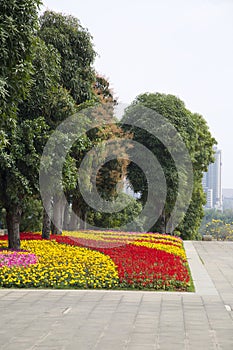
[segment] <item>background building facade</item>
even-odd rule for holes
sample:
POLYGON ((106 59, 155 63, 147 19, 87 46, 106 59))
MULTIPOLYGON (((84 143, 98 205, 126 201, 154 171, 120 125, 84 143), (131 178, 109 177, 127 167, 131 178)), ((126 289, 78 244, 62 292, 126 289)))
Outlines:
POLYGON ((203 174, 203 180, 202 182, 204 191, 206 194, 207 204, 206 202, 205 208, 212 209, 222 210, 223 206, 222 201, 222 185, 221 181, 222 173, 222 152, 215 147, 214 149, 215 153, 215 161, 209 165, 208 170, 207 172, 203 174))

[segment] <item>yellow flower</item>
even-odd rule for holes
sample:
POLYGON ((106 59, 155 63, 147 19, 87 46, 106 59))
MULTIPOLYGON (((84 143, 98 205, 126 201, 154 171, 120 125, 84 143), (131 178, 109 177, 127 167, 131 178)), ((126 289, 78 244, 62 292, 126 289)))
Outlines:
MULTIPOLYGON (((83 287, 92 287, 94 282, 98 288, 106 286, 108 287, 112 280, 118 282, 118 275, 116 266, 109 256, 107 256, 102 253, 81 247, 65 245, 54 241, 40 240, 23 240, 21 243, 21 248, 37 255, 38 259, 38 264, 31 265, 26 268, 20 267, 5 267, 0 268, 0 286, 7 287, 15 285, 20 285, 26 287, 37 287, 38 285, 41 287, 68 286, 72 280, 72 285, 78 288, 83 287)), ((6 246, 6 241, 1 245, 6 246)))

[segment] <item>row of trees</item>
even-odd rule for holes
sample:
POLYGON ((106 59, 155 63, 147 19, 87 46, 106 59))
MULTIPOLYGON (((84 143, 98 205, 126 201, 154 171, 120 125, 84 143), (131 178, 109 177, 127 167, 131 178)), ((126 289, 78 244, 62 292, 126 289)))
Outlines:
MULTIPOLYGON (((39 18, 37 14, 39 2, 30 0, 16 1, 2 1, 0 5, 0 28, 2 33, 1 40, 1 110, 0 187, 0 198, 1 206, 5 209, 9 241, 9 248, 20 249, 19 229, 22 213, 29 200, 36 202, 39 198, 39 171, 40 159, 46 142, 53 131, 63 120, 87 106, 93 106, 99 103, 115 103, 107 80, 97 75, 92 66, 96 53, 93 48, 92 39, 88 31, 82 27, 78 19, 47 11, 39 18)), ((116 125, 111 125, 103 129, 95 131, 78 139, 66 159, 63 170, 64 174, 63 187, 68 199, 72 198, 72 207, 83 219, 86 214, 86 209, 77 187, 77 170, 83 157, 99 140, 118 137, 123 131, 116 125)), ((105 166, 109 169, 108 175, 99 174, 99 191, 114 197, 116 184, 119 176, 125 168, 125 160, 116 160, 105 166), (106 175, 110 180, 110 185, 106 186, 106 175)), ((62 224, 65 214, 65 205, 56 196, 47 200, 53 205, 53 216, 59 218, 62 224)), ((42 234, 44 238, 49 238, 51 226, 49 214, 44 210, 42 234)), ((60 228, 53 225, 53 233, 61 233, 60 228)), ((80 117, 80 130, 84 121, 80 117)))
POLYGON ((220 220, 226 223, 232 223, 233 221, 233 213, 232 209, 226 209, 222 211, 215 209, 205 209, 201 227, 200 228, 200 232, 203 226, 204 227, 205 225, 213 220, 220 220))
MULTIPOLYGON (((90 33, 82 27, 77 18, 47 11, 39 19, 37 13, 40 2, 35 0, 2 0, 0 6, 0 29, 1 33, 0 66, 0 109, 1 113, 0 126, 0 206, 5 209, 9 241, 9 248, 20 249, 19 230, 22 214, 40 219, 35 213, 41 206, 39 187, 39 168, 41 156, 48 138, 63 120, 87 107, 101 105, 102 109, 98 116, 90 115, 90 122, 101 116, 105 119, 114 118, 113 109, 102 107, 117 104, 109 87, 108 81, 97 74, 93 68, 93 63, 96 55, 90 33), (29 202, 34 209, 34 213, 30 213, 29 202)), ((116 155, 116 159, 108 162, 99 170, 97 178, 97 188, 103 198, 110 200, 117 196, 117 183, 127 176, 135 192, 141 192, 139 201, 131 199, 127 208, 119 213, 109 215, 90 208, 81 195, 78 183, 78 170, 83 158, 99 141, 113 139, 126 138, 133 139, 145 145, 158 159, 164 172, 167 185, 166 204, 157 222, 151 230, 167 233, 167 224, 175 202, 178 189, 178 173, 171 155, 161 142, 155 139, 143 129, 127 126, 127 121, 134 116, 135 106, 144 106, 161 114, 175 127, 183 139, 189 152, 193 168, 194 184, 191 203, 185 216, 176 233, 181 232, 183 238, 195 238, 202 218, 205 199, 201 184, 202 174, 213 159, 212 147, 215 142, 211 135, 204 119, 201 115, 192 113, 186 109, 184 103, 175 96, 156 93, 139 95, 126 112, 121 125, 115 122, 100 128, 96 128, 77 139, 67 157, 63 169, 63 189, 69 204, 67 207, 59 194, 53 196, 48 192, 46 208, 43 213, 42 236, 48 239, 51 231, 56 234, 60 234, 62 225, 70 229, 77 227, 76 217, 69 214, 71 209, 85 222, 89 220, 92 225, 111 227, 117 227, 127 222, 127 218, 133 219, 145 205, 148 192, 146 178, 136 164, 116 155), (59 225, 51 225, 49 210, 59 225)), ((87 117, 80 114, 79 127, 82 129, 87 117)), ((137 223, 135 229, 143 229, 142 223, 137 223)), ((183 181, 189 185, 184 170, 183 181)), ((158 126, 151 125, 152 130, 158 126)), ((47 159, 49 164, 53 159, 47 159)))

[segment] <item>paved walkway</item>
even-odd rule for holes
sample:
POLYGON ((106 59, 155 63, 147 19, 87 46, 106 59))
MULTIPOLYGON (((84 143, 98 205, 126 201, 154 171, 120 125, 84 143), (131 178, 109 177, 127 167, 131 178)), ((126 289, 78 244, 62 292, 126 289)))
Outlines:
POLYGON ((80 291, 42 290, 0 290, 0 350, 85 350, 89 349, 98 350, 153 350, 181 350, 185 349, 194 350, 233 350, 233 317, 231 307, 233 310, 233 243, 207 242, 185 242, 186 250, 196 287, 196 293, 172 293, 117 291, 80 291))

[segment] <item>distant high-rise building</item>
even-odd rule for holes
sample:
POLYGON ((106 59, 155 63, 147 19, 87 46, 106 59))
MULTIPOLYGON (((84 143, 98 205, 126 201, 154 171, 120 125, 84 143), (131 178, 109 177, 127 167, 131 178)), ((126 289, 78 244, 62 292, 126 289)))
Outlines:
POLYGON ((221 150, 219 150, 215 147, 214 146, 215 156, 215 161, 209 165, 208 170, 207 172, 203 174, 203 178, 202 183, 204 191, 206 194, 207 202, 205 206, 205 208, 212 209, 212 208, 220 210, 222 210, 222 190, 221 177, 222 157, 221 150))

